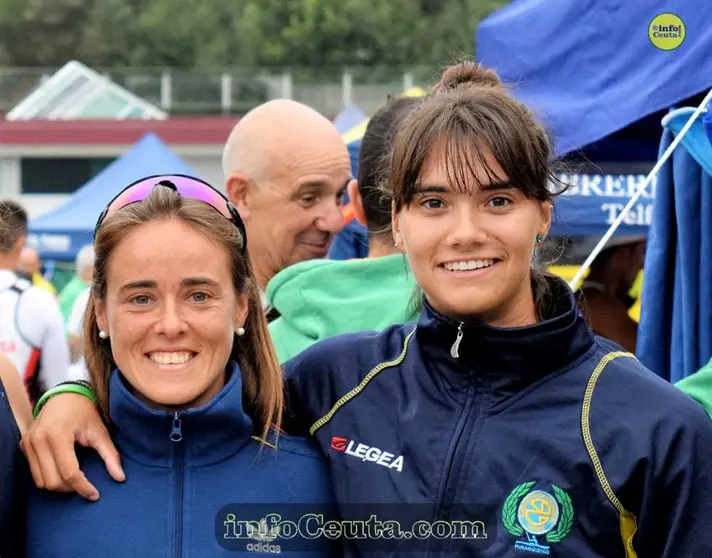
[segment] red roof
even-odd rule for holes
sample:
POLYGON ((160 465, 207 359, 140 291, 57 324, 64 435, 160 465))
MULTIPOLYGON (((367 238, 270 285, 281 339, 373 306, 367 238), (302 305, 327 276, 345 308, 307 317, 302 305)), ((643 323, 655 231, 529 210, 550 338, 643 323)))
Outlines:
POLYGON ((132 145, 148 132, 154 132, 167 144, 199 145, 204 144, 224 144, 231 130, 239 119, 238 117, 173 117, 166 120, 50 120, 0 121, 0 144, 11 145, 58 145, 112 144, 121 145, 132 145))

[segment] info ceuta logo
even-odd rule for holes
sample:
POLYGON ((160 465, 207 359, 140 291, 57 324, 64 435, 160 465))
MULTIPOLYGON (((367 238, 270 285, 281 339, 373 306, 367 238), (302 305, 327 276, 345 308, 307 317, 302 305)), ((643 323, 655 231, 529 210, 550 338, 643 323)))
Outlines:
POLYGON ((390 469, 395 469, 399 472, 402 472, 403 466, 403 456, 381 450, 380 448, 369 446, 344 437, 334 436, 331 442, 331 448, 336 451, 341 452, 353 457, 360 459, 364 462, 371 462, 390 469))

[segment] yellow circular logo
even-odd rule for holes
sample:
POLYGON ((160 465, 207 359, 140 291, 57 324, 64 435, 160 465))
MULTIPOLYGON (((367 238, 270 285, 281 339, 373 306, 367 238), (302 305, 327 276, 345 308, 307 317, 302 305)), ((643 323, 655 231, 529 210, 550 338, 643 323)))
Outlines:
POLYGON ((686 35, 686 30, 685 25, 681 18, 672 13, 663 13, 656 16, 651 22, 649 26, 648 32, 650 40, 654 46, 663 51, 668 51, 676 49, 684 42, 686 35))
POLYGON ((529 493, 521 502, 518 509, 518 519, 521 526, 524 530, 533 535, 542 535, 547 533, 554 529, 559 518, 559 507, 555 498, 545 491, 536 490, 529 493))

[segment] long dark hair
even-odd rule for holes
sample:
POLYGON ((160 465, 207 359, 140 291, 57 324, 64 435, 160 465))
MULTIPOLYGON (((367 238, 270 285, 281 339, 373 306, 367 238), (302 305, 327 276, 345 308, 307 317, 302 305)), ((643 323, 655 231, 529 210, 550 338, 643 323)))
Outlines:
POLYGON ((393 139, 403 118, 412 107, 421 102, 421 98, 410 97, 390 98, 370 119, 361 142, 358 167, 358 188, 362 200, 369 236, 385 236, 390 234, 391 224, 391 197, 386 187, 390 165, 390 156, 393 139))

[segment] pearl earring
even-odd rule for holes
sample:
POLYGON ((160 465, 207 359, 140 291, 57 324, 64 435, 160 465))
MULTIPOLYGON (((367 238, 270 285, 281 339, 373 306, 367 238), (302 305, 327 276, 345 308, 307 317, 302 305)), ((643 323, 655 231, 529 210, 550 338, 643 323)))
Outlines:
POLYGON ((236 333, 238 336, 242 336, 245 334, 245 330, 243 327, 239 327, 236 331, 236 333))
POLYGON ((99 337, 104 340, 108 338, 108 334, 104 331, 102 330, 100 331, 99 332, 99 337))

